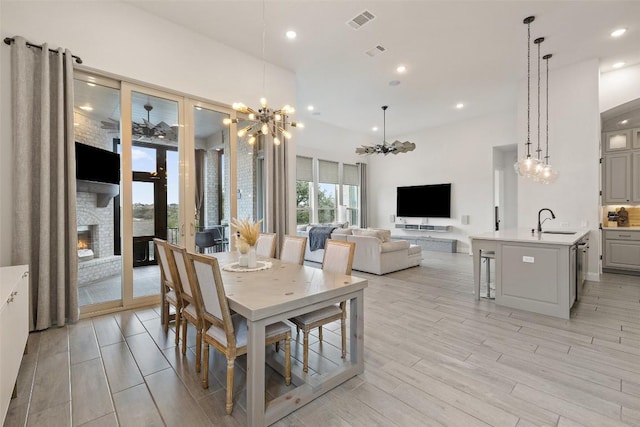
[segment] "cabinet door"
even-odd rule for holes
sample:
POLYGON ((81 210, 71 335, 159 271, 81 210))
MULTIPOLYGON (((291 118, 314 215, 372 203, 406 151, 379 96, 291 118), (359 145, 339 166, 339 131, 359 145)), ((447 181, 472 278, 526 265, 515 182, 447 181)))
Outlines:
POLYGON ((608 132, 604 133, 603 142, 605 151, 610 152, 614 151, 627 150, 631 148, 632 144, 632 130, 622 130, 620 131, 616 131, 608 132))
POLYGON ((640 128, 634 128, 636 129, 632 129, 632 146, 635 150, 635 148, 640 148, 640 128))
POLYGON ((636 151, 632 153, 632 185, 631 183, 632 191, 632 201, 636 203, 640 203, 640 151, 636 151))
POLYGON ((640 242, 636 241, 606 240, 605 243, 605 260, 604 267, 615 268, 640 271, 640 242))
MULTIPOLYGON (((6 301, 2 301, 0 308, 0 357, 0 393, 0 421, 4 420, 9 405, 25 347, 28 334, 28 273, 24 273, 20 281, 12 290, 6 301)), ((18 392, 26 393, 25 389, 18 392)))
POLYGON ((603 190, 603 197, 605 204, 624 204, 630 202, 631 196, 631 153, 619 153, 605 156, 604 161, 603 190))

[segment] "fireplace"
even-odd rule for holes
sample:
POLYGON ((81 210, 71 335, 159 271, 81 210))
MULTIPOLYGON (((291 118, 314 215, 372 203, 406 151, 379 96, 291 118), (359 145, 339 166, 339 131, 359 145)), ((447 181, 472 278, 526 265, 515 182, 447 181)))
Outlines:
POLYGON ((94 224, 89 226, 78 226, 77 229, 78 242, 77 246, 78 256, 79 261, 87 261, 93 259, 95 254, 94 250, 96 245, 94 240, 97 236, 94 224))

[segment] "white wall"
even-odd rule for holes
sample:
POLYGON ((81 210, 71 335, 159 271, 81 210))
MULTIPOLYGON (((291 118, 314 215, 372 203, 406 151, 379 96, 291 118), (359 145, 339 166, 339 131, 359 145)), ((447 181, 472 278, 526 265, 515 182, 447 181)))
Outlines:
POLYGON ((622 104, 640 98, 640 64, 633 66, 629 66, 621 69, 603 73, 600 78, 599 104, 600 106, 599 111, 603 112, 622 104))
MULTIPOLYGON (((390 228, 395 226, 390 221, 390 215, 395 213, 397 186, 452 183, 451 219, 429 219, 429 224, 452 225, 452 231, 447 233, 432 233, 398 230, 394 230, 394 235, 410 235, 457 239, 457 252, 470 252, 468 235, 485 232, 493 229, 493 147, 513 144, 515 140, 515 129, 516 117, 514 112, 506 112, 400 136, 400 140, 409 140, 417 145, 413 152, 395 155, 370 157, 370 226, 390 228), (461 225, 461 215, 470 215, 469 225, 461 225)), ((406 218, 407 223, 420 223, 419 219, 406 218)))
MULTIPOLYGON (((82 58, 85 66, 229 105, 235 101, 241 101, 248 105, 256 105, 262 93, 262 60, 245 54, 120 2, 65 2, 3 1, 0 22, 2 38, 19 35, 34 43, 49 42, 51 47, 64 46, 82 58)), ((8 265, 11 260, 11 181, 20 177, 12 177, 11 121, 10 104, 10 48, 4 45, 0 50, 0 149, 2 153, 0 159, 0 265, 8 265)), ((268 64, 265 95, 271 105, 295 104, 295 77, 292 72, 268 64)), ((295 161, 292 166, 295 175, 295 161)))

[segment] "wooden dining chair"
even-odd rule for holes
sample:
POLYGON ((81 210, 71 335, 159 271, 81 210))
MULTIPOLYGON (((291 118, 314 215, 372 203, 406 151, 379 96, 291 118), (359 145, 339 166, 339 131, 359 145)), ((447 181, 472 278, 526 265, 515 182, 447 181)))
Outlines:
MULTIPOLYGON (((236 357, 247 353, 247 320, 239 314, 231 314, 220 271, 217 258, 188 252, 188 273, 195 292, 197 308, 204 321, 204 349, 202 387, 208 389, 208 371, 209 345, 224 354, 227 360, 226 409, 227 414, 231 414, 233 409, 233 393, 234 365, 236 357)), ((290 326, 283 322, 267 325, 265 333, 265 345, 275 344, 281 341, 285 341, 285 385, 291 385, 291 373, 290 350, 291 330, 290 326)))
MULTIPOLYGON (((308 373, 308 352, 309 343, 308 338, 310 331, 317 327, 320 343, 323 339, 322 332, 322 326, 337 320, 341 320, 342 350, 342 358, 346 358, 346 300, 337 304, 331 305, 296 317, 289 320, 296 325, 296 329, 298 333, 302 330, 304 335, 303 346, 303 371, 308 373)), ((355 250, 355 242, 350 242, 327 239, 325 244, 322 267, 323 271, 340 273, 345 274, 351 274, 351 272, 355 250)))
POLYGON ((196 298, 194 294, 193 284, 190 280, 187 270, 188 266, 187 251, 184 247, 167 243, 167 245, 174 258, 178 277, 182 287, 182 299, 183 303, 182 316, 182 345, 181 350, 183 355, 186 355, 187 343, 187 322, 191 323, 196 329, 196 371, 200 373, 201 364, 203 319, 198 314, 196 306, 196 298))
POLYGON ((256 255, 270 258, 274 258, 275 254, 276 244, 276 233, 260 233, 257 240, 256 245, 256 255))
POLYGON ((166 240, 154 238, 155 252, 156 256, 159 261, 161 276, 161 283, 163 322, 164 333, 167 334, 170 320, 170 306, 173 306, 175 310, 175 345, 179 344, 180 329, 183 304, 182 295, 182 286, 176 269, 175 260, 171 251, 168 249, 166 240))
POLYGON ((298 264, 302 265, 304 261, 304 257, 306 246, 307 238, 299 236, 285 235, 283 241, 283 243, 280 255, 280 259, 282 262, 298 264))

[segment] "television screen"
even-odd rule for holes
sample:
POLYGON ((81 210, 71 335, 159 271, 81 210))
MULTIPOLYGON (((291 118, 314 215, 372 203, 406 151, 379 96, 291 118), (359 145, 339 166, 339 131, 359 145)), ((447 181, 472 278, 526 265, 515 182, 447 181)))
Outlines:
POLYGON ((75 145, 76 153, 76 179, 83 180, 119 184, 120 180, 120 157, 118 153, 83 144, 76 141, 75 145))
POLYGON ((450 218, 451 192, 451 183, 446 184, 428 185, 397 187, 397 205, 396 216, 401 217, 442 218, 450 218))

